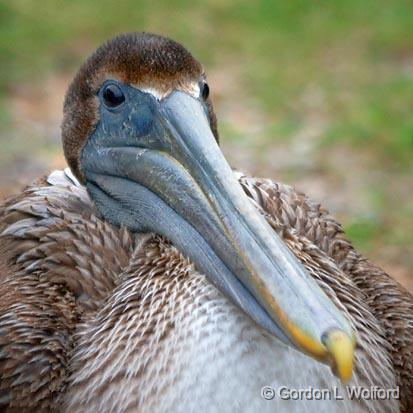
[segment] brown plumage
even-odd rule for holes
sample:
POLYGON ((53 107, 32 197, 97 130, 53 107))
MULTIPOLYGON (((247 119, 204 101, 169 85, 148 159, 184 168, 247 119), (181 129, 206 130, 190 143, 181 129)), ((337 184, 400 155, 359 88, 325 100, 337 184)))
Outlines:
MULTIPOLYGON (((10 406, 10 411, 59 410, 60 401, 76 371, 69 363, 79 339, 74 335, 89 322, 92 330, 96 329, 106 302, 118 299, 119 312, 108 315, 114 324, 118 319, 116 314, 122 314, 122 301, 118 291, 137 277, 148 277, 148 285, 141 285, 141 293, 127 299, 138 304, 140 295, 155 285, 153 294, 161 295, 164 288, 173 288, 179 279, 194 271, 193 266, 163 239, 155 236, 137 236, 102 221, 83 188, 77 187, 55 173, 49 180, 53 186, 42 180, 29 187, 20 195, 7 200, 1 210, 1 227, 2 265, 0 292, 3 298, 0 305, 0 364, 2 379, 0 383, 0 406, 10 406), (166 268, 176 277, 175 281, 159 271, 166 268), (163 278, 168 287, 161 286, 157 292, 156 283, 163 278)), ((262 211, 271 225, 299 257, 324 289, 337 299, 349 312, 365 347, 363 357, 374 359, 374 350, 379 349, 380 366, 372 366, 386 376, 386 369, 394 369, 401 392, 401 411, 410 411, 412 398, 413 352, 413 304, 412 297, 395 281, 360 255, 344 237, 341 227, 323 208, 289 186, 255 178, 241 177, 240 181, 245 191, 262 211)), ((359 375, 367 374, 356 363, 356 370, 359 375)), ((97 341, 91 348, 100 346, 97 341)))
MULTIPOLYGON (((177 386, 178 370, 176 356, 186 351, 185 344, 191 333, 182 314, 199 312, 201 321, 209 301, 214 303, 213 313, 220 315, 222 299, 218 293, 182 254, 165 239, 154 234, 136 234, 106 223, 84 189, 69 172, 56 172, 28 187, 19 195, 6 200, 0 207, 0 394, 0 411, 99 411, 113 409, 119 411, 159 411, 158 398, 177 386), (177 333, 179 345, 169 354, 168 341, 177 333), (151 382, 152 376, 169 378, 165 381, 151 382)), ((340 226, 325 209, 291 187, 268 180, 238 175, 238 180, 253 204, 336 305, 349 319, 356 333, 357 342, 354 383, 387 387, 400 386, 401 401, 355 401, 354 407, 363 411, 410 411, 413 407, 413 298, 402 286, 359 254, 346 239, 340 226)), ((95 85, 88 89, 88 78, 97 79, 113 71, 127 82, 142 84, 142 79, 163 71, 151 59, 153 55, 125 47, 133 53, 119 63, 121 69, 134 67, 128 59, 146 55, 143 66, 148 68, 146 74, 127 73, 116 67, 110 46, 103 46, 87 63, 72 85, 66 98, 63 137, 66 156, 73 171, 80 179, 79 154, 96 119, 92 95, 95 85)), ((189 65, 171 66, 171 77, 166 80, 173 83, 177 72, 197 77, 203 74, 200 66, 188 53, 189 65)), ((165 41, 152 35, 144 35, 144 43, 165 41)), ((122 37, 118 44, 124 48, 131 38, 122 37)), ((236 319, 243 323, 244 315, 236 315, 236 319)), ((172 42, 172 50, 179 46, 172 42)), ((213 116, 212 129, 216 128, 213 116)))

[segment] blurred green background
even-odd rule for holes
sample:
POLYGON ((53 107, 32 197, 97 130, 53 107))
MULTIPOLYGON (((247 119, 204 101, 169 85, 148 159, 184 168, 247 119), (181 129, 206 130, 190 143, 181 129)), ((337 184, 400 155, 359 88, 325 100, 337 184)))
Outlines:
POLYGON ((183 43, 205 66, 218 115, 223 151, 233 166, 257 175, 265 176, 291 184, 324 204, 343 223, 348 235, 359 249, 413 290, 413 15, 412 0, 260 1, 107 1, 70 0, 66 1, 0 0, 0 197, 16 192, 27 182, 50 169, 64 165, 60 144, 59 129, 64 92, 79 63, 103 41, 115 34, 126 31, 149 31, 165 34, 183 43))

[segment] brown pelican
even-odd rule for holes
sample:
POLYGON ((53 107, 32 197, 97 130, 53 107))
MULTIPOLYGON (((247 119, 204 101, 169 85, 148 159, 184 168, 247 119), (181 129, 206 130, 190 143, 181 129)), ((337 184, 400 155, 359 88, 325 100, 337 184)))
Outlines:
POLYGON ((323 208, 290 187, 267 180, 253 178, 231 171, 219 148, 216 121, 203 68, 179 43, 151 34, 121 35, 100 47, 79 70, 66 95, 62 133, 64 151, 70 170, 55 172, 27 187, 19 196, 8 199, 0 208, 0 411, 119 412, 397 412, 411 409, 413 385, 413 299, 398 283, 359 254, 345 238, 339 224, 323 208))

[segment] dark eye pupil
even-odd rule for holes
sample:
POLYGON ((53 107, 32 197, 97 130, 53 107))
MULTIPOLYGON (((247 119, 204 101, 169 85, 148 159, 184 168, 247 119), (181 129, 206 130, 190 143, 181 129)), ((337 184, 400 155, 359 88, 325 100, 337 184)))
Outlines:
POLYGON ((106 86, 103 92, 103 97, 104 101, 107 106, 112 108, 118 106, 125 101, 125 97, 119 86, 112 84, 106 86))
POLYGON ((203 99, 207 99, 209 95, 209 87, 207 83, 204 83, 202 87, 202 91, 201 92, 203 99))

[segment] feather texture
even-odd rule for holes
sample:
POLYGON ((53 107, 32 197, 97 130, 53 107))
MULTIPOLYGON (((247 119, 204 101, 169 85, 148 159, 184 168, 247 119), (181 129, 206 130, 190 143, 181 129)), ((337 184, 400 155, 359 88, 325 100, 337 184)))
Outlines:
POLYGON ((101 219, 84 189, 67 170, 58 171, 26 188, 21 195, 7 200, 0 208, 0 354, 0 411, 131 411, 148 412, 231 411, 335 411, 406 412, 413 407, 413 298, 398 283, 359 254, 346 239, 340 226, 323 208, 289 186, 237 174, 240 184, 253 203, 337 306, 350 319, 357 336, 355 371, 351 384, 387 388, 400 387, 401 399, 303 403, 274 400, 270 402, 260 399, 260 386, 272 384, 328 387, 341 385, 326 367, 276 341, 263 332, 214 288, 179 251, 166 240, 153 234, 133 234, 123 228, 113 227, 101 219))

